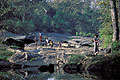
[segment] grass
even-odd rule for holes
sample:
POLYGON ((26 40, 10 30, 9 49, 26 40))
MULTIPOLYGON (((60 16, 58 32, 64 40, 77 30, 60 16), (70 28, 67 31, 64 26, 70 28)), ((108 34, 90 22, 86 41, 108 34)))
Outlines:
POLYGON ((2 47, 0 49, 0 60, 8 60, 8 58, 14 54, 14 53, 7 50, 6 48, 2 47))
POLYGON ((0 60, 8 60, 8 58, 14 54, 14 53, 7 50, 7 46, 6 48, 4 44, 2 44, 3 38, 0 38, 0 60))

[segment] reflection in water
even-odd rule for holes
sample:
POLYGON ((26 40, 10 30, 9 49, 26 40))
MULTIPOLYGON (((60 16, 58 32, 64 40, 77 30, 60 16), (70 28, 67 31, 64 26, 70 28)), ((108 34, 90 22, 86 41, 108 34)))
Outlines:
POLYGON ((56 80, 53 78, 48 78, 48 80, 56 80))
MULTIPOLYGON (((76 78, 76 74, 66 74, 63 69, 59 69, 59 70, 56 69, 56 65, 51 64, 49 65, 43 65, 39 67, 34 67, 19 69, 11 70, 6 73, 10 73, 5 75, 9 76, 7 78, 9 79, 4 78, 6 79, 1 78, 3 79, 0 79, 1 80, 13 80, 11 79, 18 80, 82 80, 80 79, 87 80, 91 80, 89 79, 85 79, 83 76, 82 78, 79 74, 76 78), (53 73, 49 72, 52 70, 50 69, 54 69, 51 71, 54 71, 54 73, 52 72, 53 73), (46 70, 47 71, 44 70, 45 68, 46 70)), ((5 77, 4 75, 3 77, 5 77)))
POLYGON ((49 64, 51 65, 43 65, 38 68, 39 71, 44 72, 48 72, 53 73, 54 71, 54 64, 49 64))
POLYGON ((9 74, 5 74, 5 76, 0 74, 0 80, 120 80, 118 79, 119 75, 120 74, 115 75, 117 74, 113 75, 113 73, 106 73, 108 72, 100 73, 90 73, 91 75, 80 72, 80 69, 77 69, 82 65, 78 64, 80 65, 74 64, 66 64, 64 67, 64 68, 58 70, 56 69, 56 65, 51 64, 49 65, 43 65, 39 67, 34 67, 19 69, 11 70, 6 73, 10 73, 9 74), (88 77, 83 77, 86 76, 88 77), (96 78, 94 77, 97 76, 96 78))

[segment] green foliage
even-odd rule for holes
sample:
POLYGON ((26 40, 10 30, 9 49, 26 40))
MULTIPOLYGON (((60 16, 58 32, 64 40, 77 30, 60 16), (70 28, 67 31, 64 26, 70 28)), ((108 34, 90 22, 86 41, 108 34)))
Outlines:
POLYGON ((120 41, 114 41, 112 44, 112 53, 116 53, 114 54, 120 53, 120 41))
POLYGON ((109 46, 112 41, 113 30, 112 27, 112 22, 111 18, 109 5, 109 1, 108 0, 106 1, 99 1, 99 6, 101 7, 100 12, 100 13, 103 15, 98 18, 101 22, 102 22, 101 27, 99 30, 100 34, 99 32, 100 38, 100 39, 102 42, 102 47, 106 48, 107 47, 109 46))
MULTIPOLYGON (((73 33, 71 34, 76 35, 76 32, 80 33, 81 31, 83 32, 90 33, 94 33, 98 32, 100 21, 97 19, 101 14, 98 13, 99 10, 93 9, 89 6, 91 5, 86 2, 82 2, 78 0, 65 0, 49 2, 50 1, 46 2, 45 0, 36 1, 36 0, 29 1, 23 0, 14 0, 16 1, 10 0, 2 0, 0 4, 3 6, 1 7, 0 8, 1 12, 0 13, 3 15, 0 15, 1 19, 0 27, 12 32, 19 33, 25 33, 35 31, 52 32, 69 33, 73 33), (52 12, 55 11, 55 13, 52 12), (57 3, 58 2, 60 3, 57 3)), ((89 34, 88 34, 86 35, 91 35, 89 34)))
POLYGON ((0 59, 9 60, 7 59, 15 53, 9 51, 5 48, 0 48, 0 59))
POLYGON ((73 53, 73 56, 72 54, 69 62, 72 63, 78 63, 85 58, 85 55, 81 54, 77 55, 79 54, 75 55, 73 53))
POLYGON ((80 36, 89 37, 94 37, 94 34, 92 33, 80 32, 79 34, 80 36))
POLYGON ((76 32, 76 36, 78 36, 78 32, 76 32))
POLYGON ((99 32, 100 38, 100 40, 103 41, 102 47, 106 48, 106 47, 110 46, 109 45, 112 41, 112 36, 113 32, 111 31, 113 31, 111 26, 106 26, 108 25, 104 26, 104 27, 100 29, 100 34, 99 32))

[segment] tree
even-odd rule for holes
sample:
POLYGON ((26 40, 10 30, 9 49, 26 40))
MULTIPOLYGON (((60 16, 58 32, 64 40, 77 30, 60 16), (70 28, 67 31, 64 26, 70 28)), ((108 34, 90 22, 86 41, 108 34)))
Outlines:
POLYGON ((120 0, 118 0, 118 6, 119 18, 119 24, 120 22, 120 0))
POLYGON ((111 8, 111 13, 112 19, 113 33, 113 41, 115 41, 119 40, 119 33, 118 20, 118 14, 116 4, 116 0, 109 0, 111 8))

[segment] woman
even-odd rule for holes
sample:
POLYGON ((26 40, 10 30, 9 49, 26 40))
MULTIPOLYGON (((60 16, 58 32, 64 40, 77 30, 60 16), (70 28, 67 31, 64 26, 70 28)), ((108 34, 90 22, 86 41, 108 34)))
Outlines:
POLYGON ((93 39, 94 43, 94 49, 95 55, 99 50, 99 40, 98 35, 95 35, 93 39))

